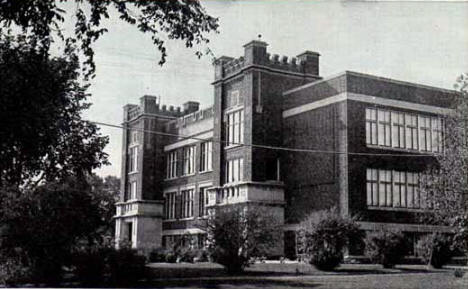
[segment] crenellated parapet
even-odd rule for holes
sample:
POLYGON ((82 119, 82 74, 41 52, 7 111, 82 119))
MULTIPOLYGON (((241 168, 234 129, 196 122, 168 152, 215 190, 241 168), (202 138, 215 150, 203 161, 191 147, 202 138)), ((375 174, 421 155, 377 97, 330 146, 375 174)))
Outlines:
POLYGON ((285 56, 281 56, 278 54, 271 54, 267 52, 267 43, 255 40, 244 45, 244 55, 238 58, 234 58, 223 56, 219 58, 215 61, 215 79, 221 79, 235 74, 244 68, 254 65, 289 72, 305 74, 315 76, 319 76, 319 53, 311 51, 307 51, 294 57, 285 56))
POLYGON ((188 126, 196 123, 201 121, 213 118, 214 114, 213 106, 205 109, 196 111, 178 118, 167 123, 167 127, 168 131, 172 131, 179 128, 188 126))
POLYGON ((145 95, 140 98, 140 105, 130 104, 124 106, 124 121, 130 121, 144 114, 150 115, 154 115, 172 118, 178 118, 192 113, 198 111, 199 103, 197 102, 191 101, 184 103, 183 108, 179 107, 175 107, 172 105, 160 105, 157 101, 157 96, 145 95))

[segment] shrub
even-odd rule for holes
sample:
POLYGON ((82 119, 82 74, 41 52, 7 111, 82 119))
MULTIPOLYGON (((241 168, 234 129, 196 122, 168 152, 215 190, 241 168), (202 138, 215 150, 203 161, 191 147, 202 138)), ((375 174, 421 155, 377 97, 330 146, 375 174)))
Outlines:
POLYGON ((149 260, 150 262, 159 263, 167 262, 167 257, 171 250, 167 248, 159 247, 157 248, 152 250, 149 255, 149 260))
POLYGON ((73 258, 73 264, 75 268, 74 272, 80 283, 84 286, 94 286, 102 284, 105 280, 106 263, 109 253, 109 249, 105 248, 100 248, 98 249, 85 251, 76 253, 73 258))
POLYGON ((320 270, 329 271, 337 267, 343 260, 343 250, 349 245, 351 241, 358 242, 362 240, 363 234, 354 218, 343 218, 336 209, 332 209, 315 212, 309 215, 300 225, 298 245, 300 253, 302 253, 309 262, 313 266, 320 270))
POLYGON ((3 256, 0 256, 3 260, 0 263, 0 286, 4 286, 8 287, 17 284, 25 283, 30 279, 31 275, 30 268, 22 263, 18 256, 11 256, 8 258, 3 258, 3 256))
POLYGON ((249 260, 253 257, 267 255, 273 250, 278 236, 280 232, 280 227, 276 218, 260 207, 256 206, 243 205, 220 207, 210 216, 207 222, 207 235, 208 249, 214 262, 223 265, 229 274, 235 274, 240 272, 250 265, 249 260))
POLYGON ((435 268, 440 268, 448 262, 451 258, 453 254, 451 247, 452 242, 450 237, 438 233, 434 233, 425 236, 418 241, 417 246, 417 253, 421 258, 424 263, 432 265, 435 268))
POLYGON ((195 262, 209 262, 210 258, 208 250, 205 248, 200 248, 202 249, 198 249, 196 253, 196 257, 194 259, 195 262))
POLYGON ((177 262, 186 262, 193 263, 197 253, 197 251, 188 247, 185 247, 180 249, 177 255, 177 262))
POLYGON ((381 264, 385 268, 393 268, 396 264, 400 263, 408 251, 403 234, 401 232, 381 230, 376 232, 370 233, 367 236, 365 240, 366 246, 366 255, 375 263, 381 264))
POLYGON ((108 259, 109 280, 111 284, 118 285, 134 285, 146 275, 146 265, 145 267, 146 259, 144 256, 138 254, 136 250, 131 249, 127 248, 123 248, 118 250, 115 249, 110 252, 108 259))

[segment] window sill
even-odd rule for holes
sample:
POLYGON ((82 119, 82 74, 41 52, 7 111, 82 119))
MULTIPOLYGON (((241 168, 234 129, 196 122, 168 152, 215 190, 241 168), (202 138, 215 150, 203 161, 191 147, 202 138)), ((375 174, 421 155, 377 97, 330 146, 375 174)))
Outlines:
POLYGON ((410 149, 393 147, 389 146, 384 146, 367 144, 366 145, 367 148, 376 149, 386 150, 402 152, 407 153, 411 153, 427 155, 433 155, 440 154, 440 152, 425 151, 410 149))
POLYGON ((244 144, 231 144, 229 145, 224 147, 225 150, 227 150, 235 148, 244 146, 244 144))
POLYGON ((211 170, 201 171, 198 173, 201 174, 212 173, 213 172, 212 168, 211 170))
POLYGON ((195 175, 195 171, 194 173, 187 174, 179 176, 182 178, 183 177, 187 177, 194 176, 195 175))
POLYGON ((139 171, 132 171, 127 173, 129 174, 127 175, 133 175, 139 173, 139 171))
POLYGON ((169 181, 178 179, 180 177, 176 176, 178 177, 165 178, 164 181, 169 181))
POLYGON ((395 207, 387 207, 371 206, 367 206, 368 211, 369 210, 376 211, 391 211, 410 212, 426 212, 430 209, 413 208, 395 207))

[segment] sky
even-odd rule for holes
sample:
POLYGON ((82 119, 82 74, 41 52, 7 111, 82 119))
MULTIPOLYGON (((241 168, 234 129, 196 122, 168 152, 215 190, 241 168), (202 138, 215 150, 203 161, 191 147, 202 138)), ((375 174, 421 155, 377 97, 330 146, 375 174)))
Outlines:
MULTIPOLYGON (((261 39, 269 44, 268 53, 293 57, 306 50, 320 52, 320 73, 323 78, 348 70, 444 88, 452 88, 457 76, 468 71, 468 2, 414 1, 405 2, 391 1, 386 2, 364 1, 311 1, 277 0, 273 1, 233 0, 207 0, 201 2, 211 16, 219 17, 219 34, 209 34, 210 44, 199 48, 203 50, 209 47, 216 57, 224 55, 238 57, 243 54, 243 45, 261 35, 261 39)), ((213 104, 213 92, 211 84, 214 74, 211 57, 206 56, 199 59, 195 56, 195 50, 187 49, 182 42, 167 42, 168 58, 163 68, 157 64, 160 56, 148 36, 141 33, 116 18, 105 23, 109 30, 94 46, 97 75, 90 88, 92 106, 85 114, 85 119, 119 125, 123 122, 123 105, 130 103, 138 104, 140 97, 146 94, 160 96, 162 104, 178 106, 189 100, 200 102, 202 108, 213 104)), ((109 136, 110 142, 106 148, 111 164, 95 171, 102 176, 113 175, 120 176, 122 133, 120 129, 101 126, 101 134, 109 136)))

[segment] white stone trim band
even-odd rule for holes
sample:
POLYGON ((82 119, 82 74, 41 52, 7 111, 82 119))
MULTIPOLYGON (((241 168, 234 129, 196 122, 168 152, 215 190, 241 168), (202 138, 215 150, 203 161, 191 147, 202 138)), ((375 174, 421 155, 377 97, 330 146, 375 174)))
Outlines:
POLYGON ((295 115, 310 111, 315 109, 346 100, 350 100, 374 104, 418 111, 436 114, 441 115, 445 115, 450 113, 453 109, 444 108, 430 105, 420 104, 412 102, 390 99, 368 95, 345 92, 324 99, 309 103, 293 108, 283 111, 283 118, 287 118, 295 115))
POLYGON ((207 140, 213 137, 213 131, 211 130, 198 135, 194 135, 190 137, 196 137, 196 139, 189 138, 173 143, 169 145, 164 146, 164 150, 165 152, 169 151, 182 147, 195 143, 200 142, 200 139, 205 139, 207 140))

